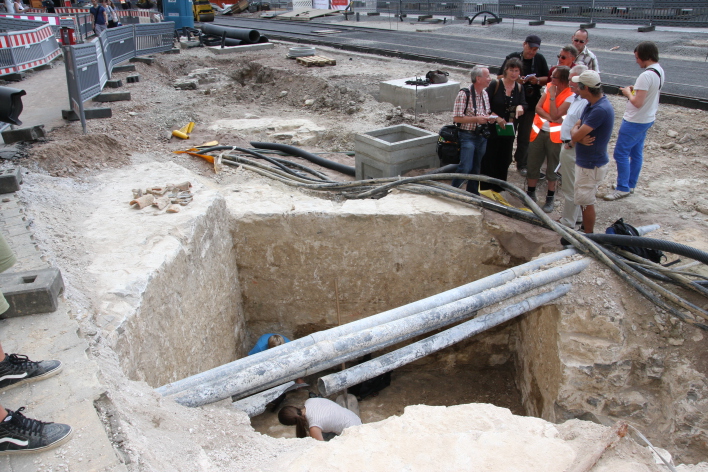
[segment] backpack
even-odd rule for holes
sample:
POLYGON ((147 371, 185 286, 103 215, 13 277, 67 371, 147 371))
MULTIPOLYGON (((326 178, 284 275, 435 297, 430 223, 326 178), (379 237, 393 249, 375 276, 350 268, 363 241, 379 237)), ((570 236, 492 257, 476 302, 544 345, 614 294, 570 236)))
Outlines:
MULTIPOLYGON (((441 166, 452 164, 459 164, 460 160, 460 145, 458 133, 459 129, 459 124, 454 124, 450 125, 446 125, 440 128, 437 146, 437 154, 441 162, 441 166)), ((460 89, 465 92, 467 99, 465 103, 465 109, 464 113, 466 113, 468 107, 470 95, 470 90, 466 88, 460 89)))
POLYGON ((438 70, 430 71, 426 74, 426 79, 428 79, 431 84, 438 84, 447 83, 449 74, 450 73, 438 70))
MULTIPOLYGON (((665 255, 661 250, 645 248, 618 246, 622 249, 658 264, 665 255)), ((623 221, 623 218, 620 218, 610 227, 606 229, 605 234, 612 234, 632 236, 640 236, 635 227, 623 221)))

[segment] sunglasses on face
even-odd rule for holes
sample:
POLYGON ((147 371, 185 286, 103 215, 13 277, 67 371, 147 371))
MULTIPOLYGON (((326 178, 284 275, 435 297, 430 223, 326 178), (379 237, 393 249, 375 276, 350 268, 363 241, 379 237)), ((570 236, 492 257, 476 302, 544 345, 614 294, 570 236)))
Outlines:
POLYGON ((574 37, 573 41, 578 43, 583 44, 587 41, 584 40, 576 39, 574 37))
POLYGON ((557 58, 564 60, 568 59, 567 58, 567 56, 564 56, 559 54, 558 56, 557 54, 557 58))

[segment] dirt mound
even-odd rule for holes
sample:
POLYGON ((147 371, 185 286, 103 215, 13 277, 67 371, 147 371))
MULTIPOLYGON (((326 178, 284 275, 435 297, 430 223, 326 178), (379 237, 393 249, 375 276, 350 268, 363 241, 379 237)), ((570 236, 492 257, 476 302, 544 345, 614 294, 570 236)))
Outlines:
POLYGON ((129 160, 127 149, 121 141, 105 134, 93 134, 73 137, 69 140, 64 139, 55 141, 51 141, 44 145, 38 146, 30 152, 32 159, 38 168, 54 176, 68 176, 76 174, 79 170, 99 170, 103 168, 118 167, 126 164, 129 160))

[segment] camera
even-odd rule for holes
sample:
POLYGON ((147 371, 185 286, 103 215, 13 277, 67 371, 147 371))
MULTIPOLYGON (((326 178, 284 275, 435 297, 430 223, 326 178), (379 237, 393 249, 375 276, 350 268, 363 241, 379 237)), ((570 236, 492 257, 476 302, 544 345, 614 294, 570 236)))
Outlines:
POLYGON ((475 132, 475 135, 481 136, 486 139, 490 138, 491 133, 487 124, 483 124, 485 125, 478 125, 475 129, 474 134, 475 132))
POLYGON ((525 84, 524 87, 524 91, 525 89, 526 96, 533 96, 535 93, 535 87, 531 84, 525 84))

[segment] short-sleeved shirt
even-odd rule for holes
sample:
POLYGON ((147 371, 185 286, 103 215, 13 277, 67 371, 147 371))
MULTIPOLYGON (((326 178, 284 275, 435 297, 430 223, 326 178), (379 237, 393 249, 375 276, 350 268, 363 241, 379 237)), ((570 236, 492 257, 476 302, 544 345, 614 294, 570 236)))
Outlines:
POLYGON ((572 100, 561 127, 561 141, 567 141, 571 140, 571 131, 574 126, 581 117, 582 113, 587 105, 588 103, 586 99, 582 99, 579 95, 575 94, 568 98, 572 100))
POLYGON ((16 13, 14 4, 14 0, 5 0, 5 4, 6 8, 8 14, 12 14, 16 13))
POLYGON ((94 25, 106 25, 106 20, 105 9, 101 4, 96 7, 90 7, 90 13, 94 16, 94 25))
MULTIPOLYGON (((253 348, 249 351, 248 355, 252 355, 266 350, 268 349, 268 339, 276 333, 269 333, 261 336, 258 340, 253 348)), ((284 336, 281 335, 286 343, 290 342, 290 340, 284 336)))
POLYGON ((645 90, 647 93, 643 104, 641 108, 637 108, 628 101, 623 119, 630 122, 637 123, 651 123, 655 121, 655 116, 658 109, 660 88, 665 82, 665 75, 663 70, 659 64, 656 63, 651 65, 643 72, 639 75, 634 85, 634 90, 645 90), (648 69, 655 69, 661 76, 661 77, 655 72, 648 69))
POLYGON ((305 415, 308 421, 309 427, 318 427, 325 433, 330 433, 341 434, 345 428, 362 424, 361 420, 356 414, 332 401, 324 398, 312 398, 305 401, 305 415))
MULTIPOLYGON (((491 111, 489 99, 486 90, 484 90, 478 95, 471 84, 470 89, 470 95, 466 111, 465 110, 465 103, 467 100, 467 96, 465 90, 460 90, 455 101, 453 111, 453 117, 455 117, 489 115, 491 111)), ((470 131, 474 130, 478 126, 474 123, 460 123, 460 129, 470 131)))
POLYGON ((576 147, 576 165, 584 168, 591 169, 605 165, 609 162, 609 156, 607 150, 614 123, 614 110, 607 97, 603 95, 595 104, 588 104, 582 114, 581 119, 582 124, 593 128, 589 135, 595 137, 595 141, 589 146, 578 144, 576 147))
POLYGON ((582 64, 589 68, 587 69, 593 70, 600 73, 598 61, 594 53, 585 47, 583 51, 576 56, 576 64, 582 64))

